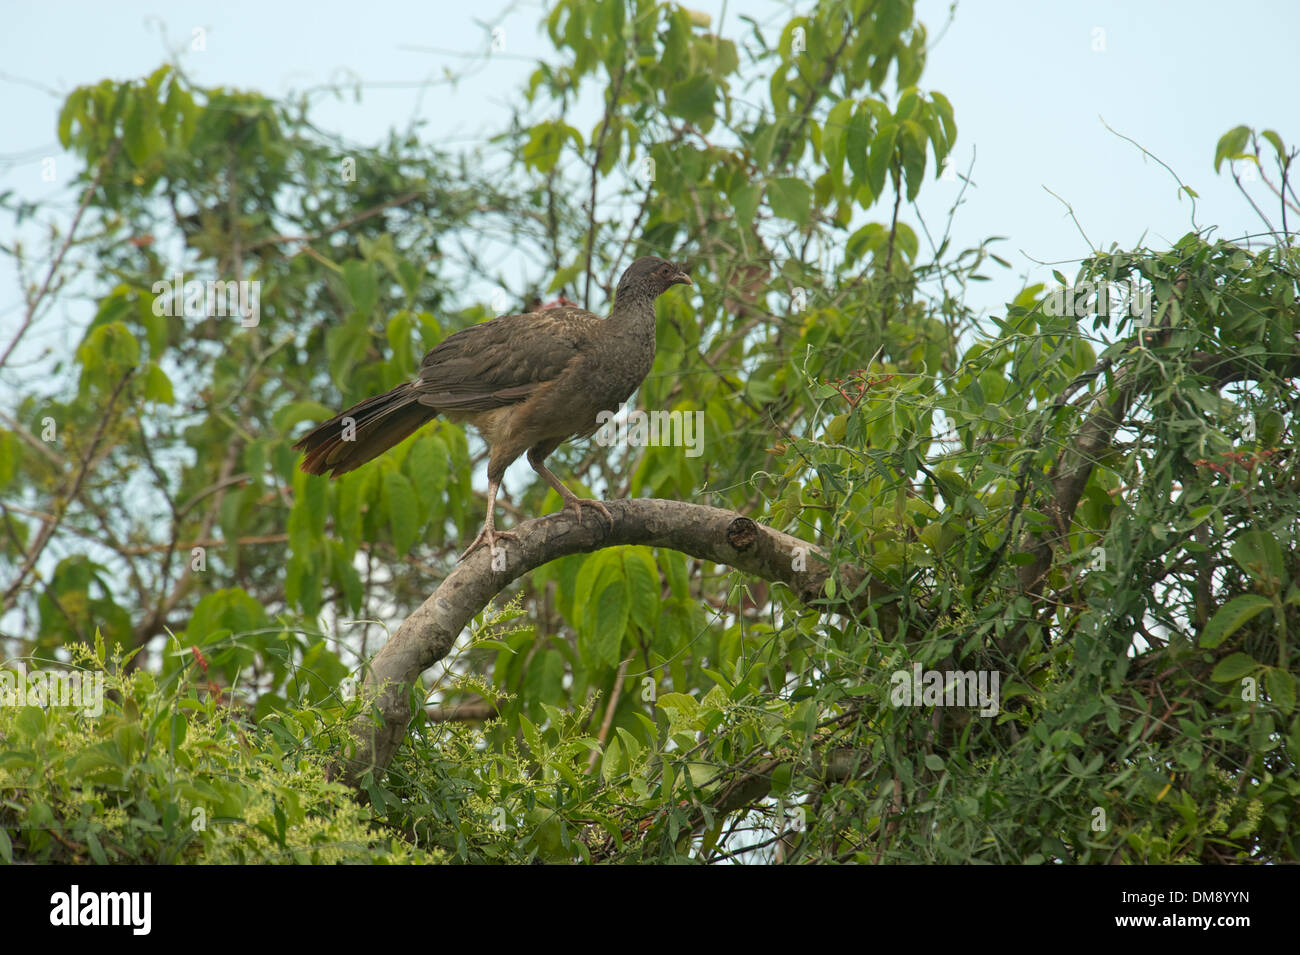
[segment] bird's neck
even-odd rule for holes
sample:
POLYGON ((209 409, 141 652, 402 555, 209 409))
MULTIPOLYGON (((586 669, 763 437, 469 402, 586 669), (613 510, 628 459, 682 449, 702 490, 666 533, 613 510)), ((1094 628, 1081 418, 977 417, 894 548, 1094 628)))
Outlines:
POLYGON ((648 343, 650 347, 654 348, 656 325, 655 299, 651 296, 643 294, 636 294, 636 290, 626 290, 623 295, 617 296, 615 300, 615 306, 610 319, 618 325, 617 332, 639 342, 648 343))

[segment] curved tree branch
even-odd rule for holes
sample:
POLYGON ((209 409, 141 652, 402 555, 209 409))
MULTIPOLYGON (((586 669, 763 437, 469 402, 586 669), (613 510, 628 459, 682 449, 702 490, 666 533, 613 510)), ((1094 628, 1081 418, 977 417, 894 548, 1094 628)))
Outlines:
MULTIPOLYGON (((564 556, 619 545, 645 545, 669 548, 789 587, 800 601, 823 611, 859 613, 892 591, 886 584, 869 578, 861 569, 845 564, 833 569, 822 552, 805 541, 758 524, 731 511, 690 503, 653 499, 605 501, 614 521, 612 527, 592 518, 581 524, 565 511, 523 523, 514 530, 516 537, 497 554, 505 557, 494 569, 492 553, 482 548, 457 565, 432 594, 402 624, 372 662, 361 694, 375 709, 351 726, 356 749, 335 767, 335 774, 357 787, 368 772, 386 769, 412 718, 410 691, 421 673, 448 654, 465 626, 508 584, 537 567, 564 556), (825 597, 825 585, 835 569, 835 599, 825 597)), ((881 626, 892 630, 898 619, 892 604, 877 608, 881 626)))
MULTIPOLYGON (((1067 538, 1074 514, 1096 464, 1110 447, 1115 434, 1123 426, 1132 401, 1151 383, 1142 381, 1130 370, 1124 370, 1118 375, 1112 388, 1097 397, 1090 412, 1070 443, 1061 453, 1049 476, 1053 492, 1043 505, 1043 510, 1052 520, 1051 528, 1028 532, 1022 546, 1034 559, 1017 570, 1022 592, 1041 597, 1041 589, 1052 567, 1055 553, 1067 538)), ((1157 329, 1139 334, 1143 341, 1152 346, 1163 344, 1167 340, 1169 316, 1167 310, 1157 329)), ((1173 301, 1183 301, 1191 277, 1184 271, 1178 275, 1173 285, 1173 301)))
MULTIPOLYGON (((1095 397, 1090 411, 1057 460, 1049 475, 1051 489, 1039 506, 1051 519, 1051 526, 1024 534, 1020 547, 1034 559, 1016 569, 1021 592, 1040 598, 1057 553, 1063 547, 1083 493, 1098 461, 1113 447, 1115 434, 1125 425, 1133 401, 1160 383, 1126 368, 1117 375, 1112 386, 1095 397)), ((1198 351, 1188 355, 1188 368, 1193 374, 1205 377, 1217 389, 1231 383, 1258 380, 1267 373, 1286 378, 1300 378, 1300 354, 1286 354, 1261 357, 1198 351)), ((1158 346, 1168 342, 1169 326, 1164 323, 1158 328, 1142 333, 1145 344, 1158 346)), ((1005 652, 1012 656, 1023 635, 1023 628, 1016 628, 1001 642, 1005 652)), ((1190 278, 1184 271, 1174 280, 1173 301, 1183 300, 1190 278)))

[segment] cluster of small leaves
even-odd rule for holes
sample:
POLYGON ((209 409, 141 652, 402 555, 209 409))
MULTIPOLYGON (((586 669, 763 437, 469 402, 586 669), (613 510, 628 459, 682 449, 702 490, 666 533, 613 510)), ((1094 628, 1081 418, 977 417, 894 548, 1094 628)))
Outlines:
MULTIPOLYGON (((893 582, 907 598, 887 629, 790 619, 774 628, 745 615, 744 592, 735 594, 739 648, 703 670, 715 683, 703 696, 663 693, 657 732, 625 730, 605 745, 629 797, 658 808, 632 856, 671 859, 688 843, 701 859, 776 839, 781 860, 920 862, 1293 861, 1300 791, 1300 713, 1295 704, 1300 655, 1293 636, 1300 618, 1300 499, 1294 431, 1299 318, 1296 251, 1283 245, 1258 253, 1190 235, 1166 252, 1116 253, 1085 262, 1075 286, 1146 282, 1154 296, 1153 316, 1124 315, 1116 340, 1099 340, 1076 315, 1053 314, 1049 295, 1029 293, 1007 311, 999 338, 970 346, 956 377, 926 386, 878 378, 860 390, 822 385, 824 400, 843 407, 835 433, 790 442, 781 498, 791 518, 805 508, 812 474, 837 530, 837 555, 893 582), (1033 559, 1020 542, 1053 524, 1033 503, 1052 500, 1051 476, 1104 395, 1127 382, 1143 382, 1125 442, 1097 460, 1040 599, 1020 586, 1016 570, 1033 559), (894 678, 913 668, 997 671, 1002 679, 999 711, 990 719, 971 707, 895 706, 894 678), (1217 356, 1232 356, 1244 391, 1229 401, 1217 356), (926 445, 941 411, 961 441, 926 445), (670 785, 687 777, 699 787, 680 803, 670 785)), ((1094 313, 1094 330, 1115 322, 1116 315, 1094 313)), ((644 725, 650 707, 628 703, 644 725)))
MULTIPOLYGON (((254 724, 242 707, 211 693, 197 664, 161 680, 144 670, 132 670, 97 637, 92 648, 80 646, 73 662, 86 688, 100 678, 105 692, 99 700, 84 699, 85 707, 29 704, 0 706, 0 861, 32 863, 279 864, 304 863, 415 863, 439 861, 439 853, 421 850, 386 834, 348 788, 326 779, 325 743, 351 713, 342 706, 299 708, 291 715, 254 724)), ((11 693, 18 673, 5 671, 11 693)))
MULTIPOLYGON (((559 291, 600 306, 600 291, 636 253, 695 258, 694 290, 661 298, 658 359, 637 397, 643 408, 701 415, 701 456, 674 447, 562 449, 555 467, 608 494, 709 500, 806 539, 886 585, 887 595, 851 619, 832 580, 822 614, 785 592, 664 550, 618 547, 556 561, 516 585, 530 625, 479 640, 453 664, 463 679, 433 690, 435 708, 481 697, 498 715, 481 728, 425 718, 426 693, 416 690, 410 744, 365 792, 392 837, 460 861, 1211 861, 1294 861, 1300 726, 1295 697, 1300 480, 1295 460, 1296 250, 1284 241, 1261 253, 1193 233, 1166 250, 1113 252, 1082 263, 1068 311, 1040 287, 1025 290, 982 336, 946 283, 979 279, 985 248, 928 262, 897 208, 948 160, 957 131, 947 98, 919 87, 926 34, 906 0, 820 2, 768 39, 756 25, 743 43, 712 34, 707 16, 652 0, 559 0, 544 21, 559 61, 538 66, 507 144, 517 197, 406 137, 356 156, 356 181, 339 175, 344 155, 297 114, 255 94, 193 88, 178 71, 77 92, 60 119, 62 140, 85 156, 110 279, 57 395, 27 395, 17 417, 31 432, 0 431, 0 487, 29 506, 5 514, 4 569, 22 565, 47 513, 69 529, 65 558, 18 604, 35 622, 25 650, 46 659, 100 629, 111 646, 141 647, 170 629, 198 648, 211 687, 249 686, 265 738, 242 726, 250 748, 279 768, 298 741, 328 725, 347 656, 303 618, 388 617, 418 603, 483 517, 471 483, 480 446, 445 421, 334 483, 296 473, 291 443, 300 426, 411 378, 421 350, 496 311, 473 301, 455 308, 447 254, 489 216, 548 263, 549 284, 509 289, 519 310, 559 291), (165 228, 181 236, 201 275, 262 280, 262 326, 159 315, 153 284, 173 271, 151 239, 165 228), (999 710, 894 704, 897 676, 915 668, 999 673, 999 710), (1079 444, 1099 408, 1128 388, 1124 427, 1101 449, 1079 444), (1055 480, 1081 458, 1091 464, 1066 528, 1057 524, 1055 480), (1143 287, 1152 315, 1098 308, 1098 288, 1143 287), (603 116, 586 132, 571 118, 583 89, 602 90, 603 116), (1020 579, 1049 538, 1053 560, 1032 588, 1020 579), (48 415, 62 437, 42 450, 30 438, 48 415), (69 477, 83 461, 87 479, 69 502, 69 477), (887 221, 861 221, 894 199, 887 221)), ((515 502, 526 516, 557 508, 559 497, 538 481, 515 502)), ((241 781, 276 836, 278 795, 241 781)), ((1250 134, 1231 132, 1215 160, 1249 158, 1250 134)), ((161 680, 183 682, 191 661, 166 654, 161 680)), ((464 256, 478 280, 498 279, 464 256)))

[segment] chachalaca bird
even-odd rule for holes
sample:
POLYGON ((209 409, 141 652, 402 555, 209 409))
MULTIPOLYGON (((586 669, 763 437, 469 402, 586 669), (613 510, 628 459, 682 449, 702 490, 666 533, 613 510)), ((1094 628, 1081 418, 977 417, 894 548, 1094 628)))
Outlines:
POLYGON ((612 515, 601 501, 577 497, 545 466, 545 459, 564 441, 596 432, 601 411, 615 412, 640 384, 653 364, 656 346, 655 300, 675 284, 692 284, 686 268, 653 256, 635 260, 618 280, 612 312, 607 320, 577 307, 552 308, 533 313, 500 317, 458 331, 430 350, 423 359, 418 379, 363 401, 318 426, 293 446, 306 453, 300 467, 307 473, 338 476, 371 461, 440 414, 453 421, 473 423, 489 447, 487 512, 484 527, 461 559, 485 543, 494 550, 498 538, 515 536, 494 528, 495 498, 507 467, 526 451, 531 467, 556 490, 581 523, 582 507, 592 507, 612 523, 612 515))

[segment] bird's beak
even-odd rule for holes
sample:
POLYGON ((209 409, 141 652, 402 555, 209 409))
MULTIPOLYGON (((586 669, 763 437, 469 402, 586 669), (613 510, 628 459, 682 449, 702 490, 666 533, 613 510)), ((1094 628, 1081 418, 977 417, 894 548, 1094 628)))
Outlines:
POLYGON ((694 285, 688 273, 690 266, 689 264, 683 264, 678 270, 671 280, 670 285, 677 284, 694 285))

